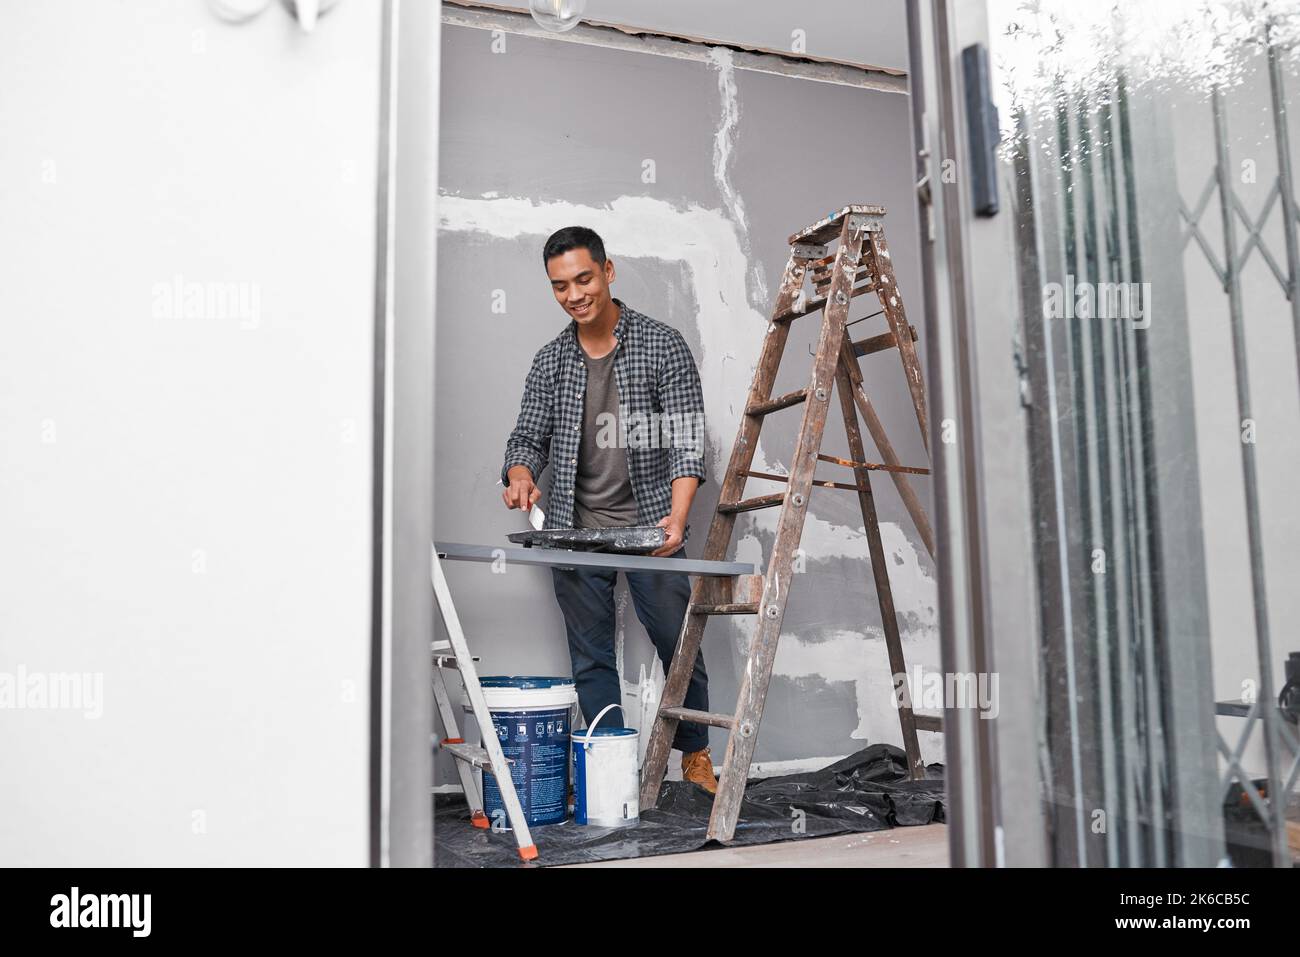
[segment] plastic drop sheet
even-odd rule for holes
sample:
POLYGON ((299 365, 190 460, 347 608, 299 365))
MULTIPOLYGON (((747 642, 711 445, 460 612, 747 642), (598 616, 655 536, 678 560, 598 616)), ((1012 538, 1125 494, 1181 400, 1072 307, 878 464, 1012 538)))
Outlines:
MULTIPOLYGON (((891 745, 874 744, 821 770, 749 781, 742 804, 737 828, 730 847, 944 822, 945 818, 943 766, 929 765, 925 779, 908 781, 904 751, 891 745)), ((549 866, 670 854, 721 846, 705 838, 713 797, 693 782, 665 782, 662 786, 655 809, 642 809, 639 824, 619 829, 575 825, 570 818, 563 823, 531 829, 540 857, 531 865, 521 864, 512 832, 492 832, 471 827, 465 800, 457 794, 435 796, 435 858, 437 867, 496 867, 549 866)))

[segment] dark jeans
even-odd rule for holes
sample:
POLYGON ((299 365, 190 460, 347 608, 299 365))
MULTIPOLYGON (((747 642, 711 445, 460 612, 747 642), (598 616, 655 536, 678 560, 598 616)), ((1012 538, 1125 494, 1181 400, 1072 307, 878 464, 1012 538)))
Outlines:
MULTIPOLYGON (((553 569, 555 593, 565 620, 573 674, 581 708, 587 723, 592 722, 603 708, 613 703, 620 706, 601 719, 601 726, 623 726, 621 683, 616 666, 614 589, 617 571, 591 568, 553 569)), ((692 587, 685 573, 624 572, 637 616, 652 640, 667 674, 680 634, 692 587)), ((708 711, 707 679, 702 652, 697 657, 683 706, 700 711, 708 711)), ((709 746, 707 725, 680 721, 672 746, 688 754, 709 746)), ((685 550, 680 550, 671 557, 685 557, 685 550)))

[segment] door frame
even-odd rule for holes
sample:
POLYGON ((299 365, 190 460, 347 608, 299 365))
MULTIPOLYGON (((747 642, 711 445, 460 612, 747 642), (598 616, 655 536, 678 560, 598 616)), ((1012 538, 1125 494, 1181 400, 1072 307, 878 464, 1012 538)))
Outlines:
POLYGON ((372 615, 370 701, 371 754, 368 786, 371 866, 433 866, 432 756, 433 702, 430 645, 434 627, 431 556, 433 536, 434 358, 441 0, 384 0, 375 286, 372 615))

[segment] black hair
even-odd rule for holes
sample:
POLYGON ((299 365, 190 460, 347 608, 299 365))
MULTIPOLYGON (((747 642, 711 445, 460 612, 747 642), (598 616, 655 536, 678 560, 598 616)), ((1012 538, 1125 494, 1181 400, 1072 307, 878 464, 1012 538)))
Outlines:
POLYGON ((595 263, 602 267, 606 261, 606 255, 602 238, 593 230, 583 226, 569 226, 554 232, 547 240, 544 246, 543 255, 544 266, 553 258, 575 249, 582 248, 587 249, 595 263))

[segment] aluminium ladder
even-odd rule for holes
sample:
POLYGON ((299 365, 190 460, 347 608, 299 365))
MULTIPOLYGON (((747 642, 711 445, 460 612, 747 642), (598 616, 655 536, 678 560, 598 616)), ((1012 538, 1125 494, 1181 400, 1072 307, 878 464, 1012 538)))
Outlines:
POLYGON ((474 663, 444 575, 438 551, 433 548, 431 577, 437 601, 448 635, 448 642, 434 642, 433 691, 446 737, 439 742, 439 747, 454 757, 465 796, 471 812, 471 823, 476 827, 486 829, 492 826, 483 809, 483 800, 473 775, 474 767, 494 776, 517 843, 520 857, 527 862, 539 855, 530 833, 509 767, 512 762, 504 756, 474 663), (461 736, 443 673, 443 668, 451 668, 459 672, 468 704, 480 731, 482 744, 479 748, 467 744, 461 736))
MULTIPOLYGON (((791 249, 702 556, 706 560, 724 560, 738 513, 779 506, 775 539, 766 574, 696 579, 642 766, 641 807, 655 807, 678 721, 686 720, 731 731, 706 836, 724 842, 733 837, 752 759, 791 584, 793 558, 799 542, 812 486, 857 491, 891 669, 894 675, 907 673, 870 480, 871 471, 884 471, 892 477, 928 551, 934 553, 933 533, 906 474, 929 474, 930 469, 901 465, 865 392, 858 358, 889 349, 898 349, 925 449, 929 450, 927 410, 914 330, 907 322, 883 229, 884 207, 852 205, 810 225, 789 238, 791 249), (712 615, 757 615, 733 715, 696 711, 682 707, 707 620, 712 615), (823 319, 808 387, 774 398, 771 394, 792 321, 820 310, 823 319), (788 476, 750 470, 765 416, 798 405, 804 409, 788 476), (890 331, 853 343, 847 331, 850 300, 874 291, 890 331), (820 453, 833 383, 839 396, 848 442, 848 459, 820 453), (853 468, 853 484, 818 480, 813 475, 819 461, 853 468), (743 499, 747 478, 785 483, 785 491, 743 499), (867 463, 858 418, 859 412, 885 462, 867 463), (804 297, 805 276, 811 281, 814 296, 804 297)), ((925 776, 916 730, 941 730, 937 716, 916 715, 905 697, 898 708, 910 779, 925 776)))

